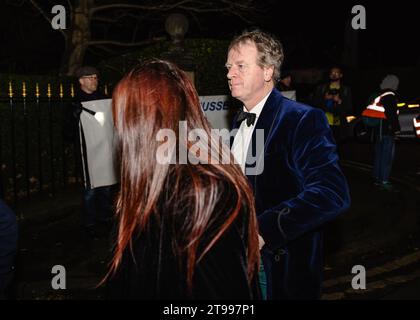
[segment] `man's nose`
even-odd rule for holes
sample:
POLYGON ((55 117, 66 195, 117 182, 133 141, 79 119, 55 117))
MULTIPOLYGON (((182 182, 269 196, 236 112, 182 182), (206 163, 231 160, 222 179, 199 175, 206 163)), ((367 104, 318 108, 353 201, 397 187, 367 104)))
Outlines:
POLYGON ((234 67, 230 67, 232 68, 228 69, 227 77, 229 80, 233 78, 235 75, 236 77, 236 72, 233 70, 235 70, 234 67))

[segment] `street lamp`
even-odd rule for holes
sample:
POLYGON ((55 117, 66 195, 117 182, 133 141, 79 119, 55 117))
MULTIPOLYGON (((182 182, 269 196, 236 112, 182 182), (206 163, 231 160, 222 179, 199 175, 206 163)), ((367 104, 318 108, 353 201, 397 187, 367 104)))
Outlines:
POLYGON ((187 51, 183 45, 184 36, 187 32, 189 27, 189 23, 187 18, 183 14, 177 13, 173 13, 166 18, 165 25, 165 29, 171 37, 172 41, 169 51, 162 54, 162 58, 170 61, 174 63, 184 71, 185 71, 194 84, 194 60, 192 55, 187 51))
POLYGON ((165 29, 170 36, 171 36, 173 43, 176 47, 180 46, 184 38, 184 37, 188 30, 189 24, 188 20, 183 14, 175 13, 170 15, 169 15, 165 23, 165 29))

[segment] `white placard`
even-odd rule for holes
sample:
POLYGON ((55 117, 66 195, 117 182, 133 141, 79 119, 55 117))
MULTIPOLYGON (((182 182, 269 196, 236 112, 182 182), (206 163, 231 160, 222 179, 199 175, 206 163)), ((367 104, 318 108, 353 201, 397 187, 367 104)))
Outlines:
POLYGON ((199 96, 200 104, 204 113, 205 113, 206 117, 211 124, 213 128, 218 129, 230 129, 230 121, 228 117, 229 115, 229 96, 225 95, 221 95, 219 96, 199 96))
POLYGON ((117 175, 114 164, 115 156, 115 141, 111 99, 105 99, 103 100, 98 100, 82 102, 83 107, 97 113, 94 115, 84 110, 80 116, 80 123, 83 129, 86 144, 88 168, 84 168, 85 174, 89 174, 91 188, 95 188, 99 187, 112 185, 118 182, 117 175))

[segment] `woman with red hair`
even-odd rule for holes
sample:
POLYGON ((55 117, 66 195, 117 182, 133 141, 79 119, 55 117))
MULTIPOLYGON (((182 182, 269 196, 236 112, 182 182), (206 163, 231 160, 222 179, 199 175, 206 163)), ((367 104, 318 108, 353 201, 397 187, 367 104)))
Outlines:
POLYGON ((113 93, 113 115, 119 147, 121 171, 121 189, 117 202, 118 233, 113 257, 107 279, 112 297, 138 299, 259 299, 258 276, 259 254, 258 235, 253 196, 247 181, 239 166, 235 165, 228 147, 214 142, 211 137, 211 129, 201 109, 198 96, 192 83, 184 72, 171 63, 159 60, 150 60, 136 67, 120 81, 113 93), (181 150, 192 152, 193 143, 179 136, 180 128, 185 123, 188 130, 199 130, 206 133, 212 143, 211 152, 205 147, 194 153, 194 157, 210 161, 187 162, 175 161, 159 161, 159 148, 169 141, 158 138, 164 129, 174 133, 176 148, 171 149, 176 159, 181 158, 181 150), (231 160, 230 164, 218 164, 223 152, 227 152, 231 160))

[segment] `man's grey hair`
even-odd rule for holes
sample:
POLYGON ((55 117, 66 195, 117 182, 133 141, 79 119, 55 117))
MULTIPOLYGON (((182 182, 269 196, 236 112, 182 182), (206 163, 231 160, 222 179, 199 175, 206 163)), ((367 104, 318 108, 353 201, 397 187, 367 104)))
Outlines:
POLYGON ((234 49, 241 45, 245 44, 250 42, 255 44, 257 49, 258 55, 258 64, 262 67, 274 67, 273 79, 276 84, 280 79, 280 71, 284 58, 283 47, 280 41, 275 37, 271 35, 261 31, 257 29, 257 30, 243 32, 242 34, 233 39, 228 48, 228 52, 232 49, 234 49))

